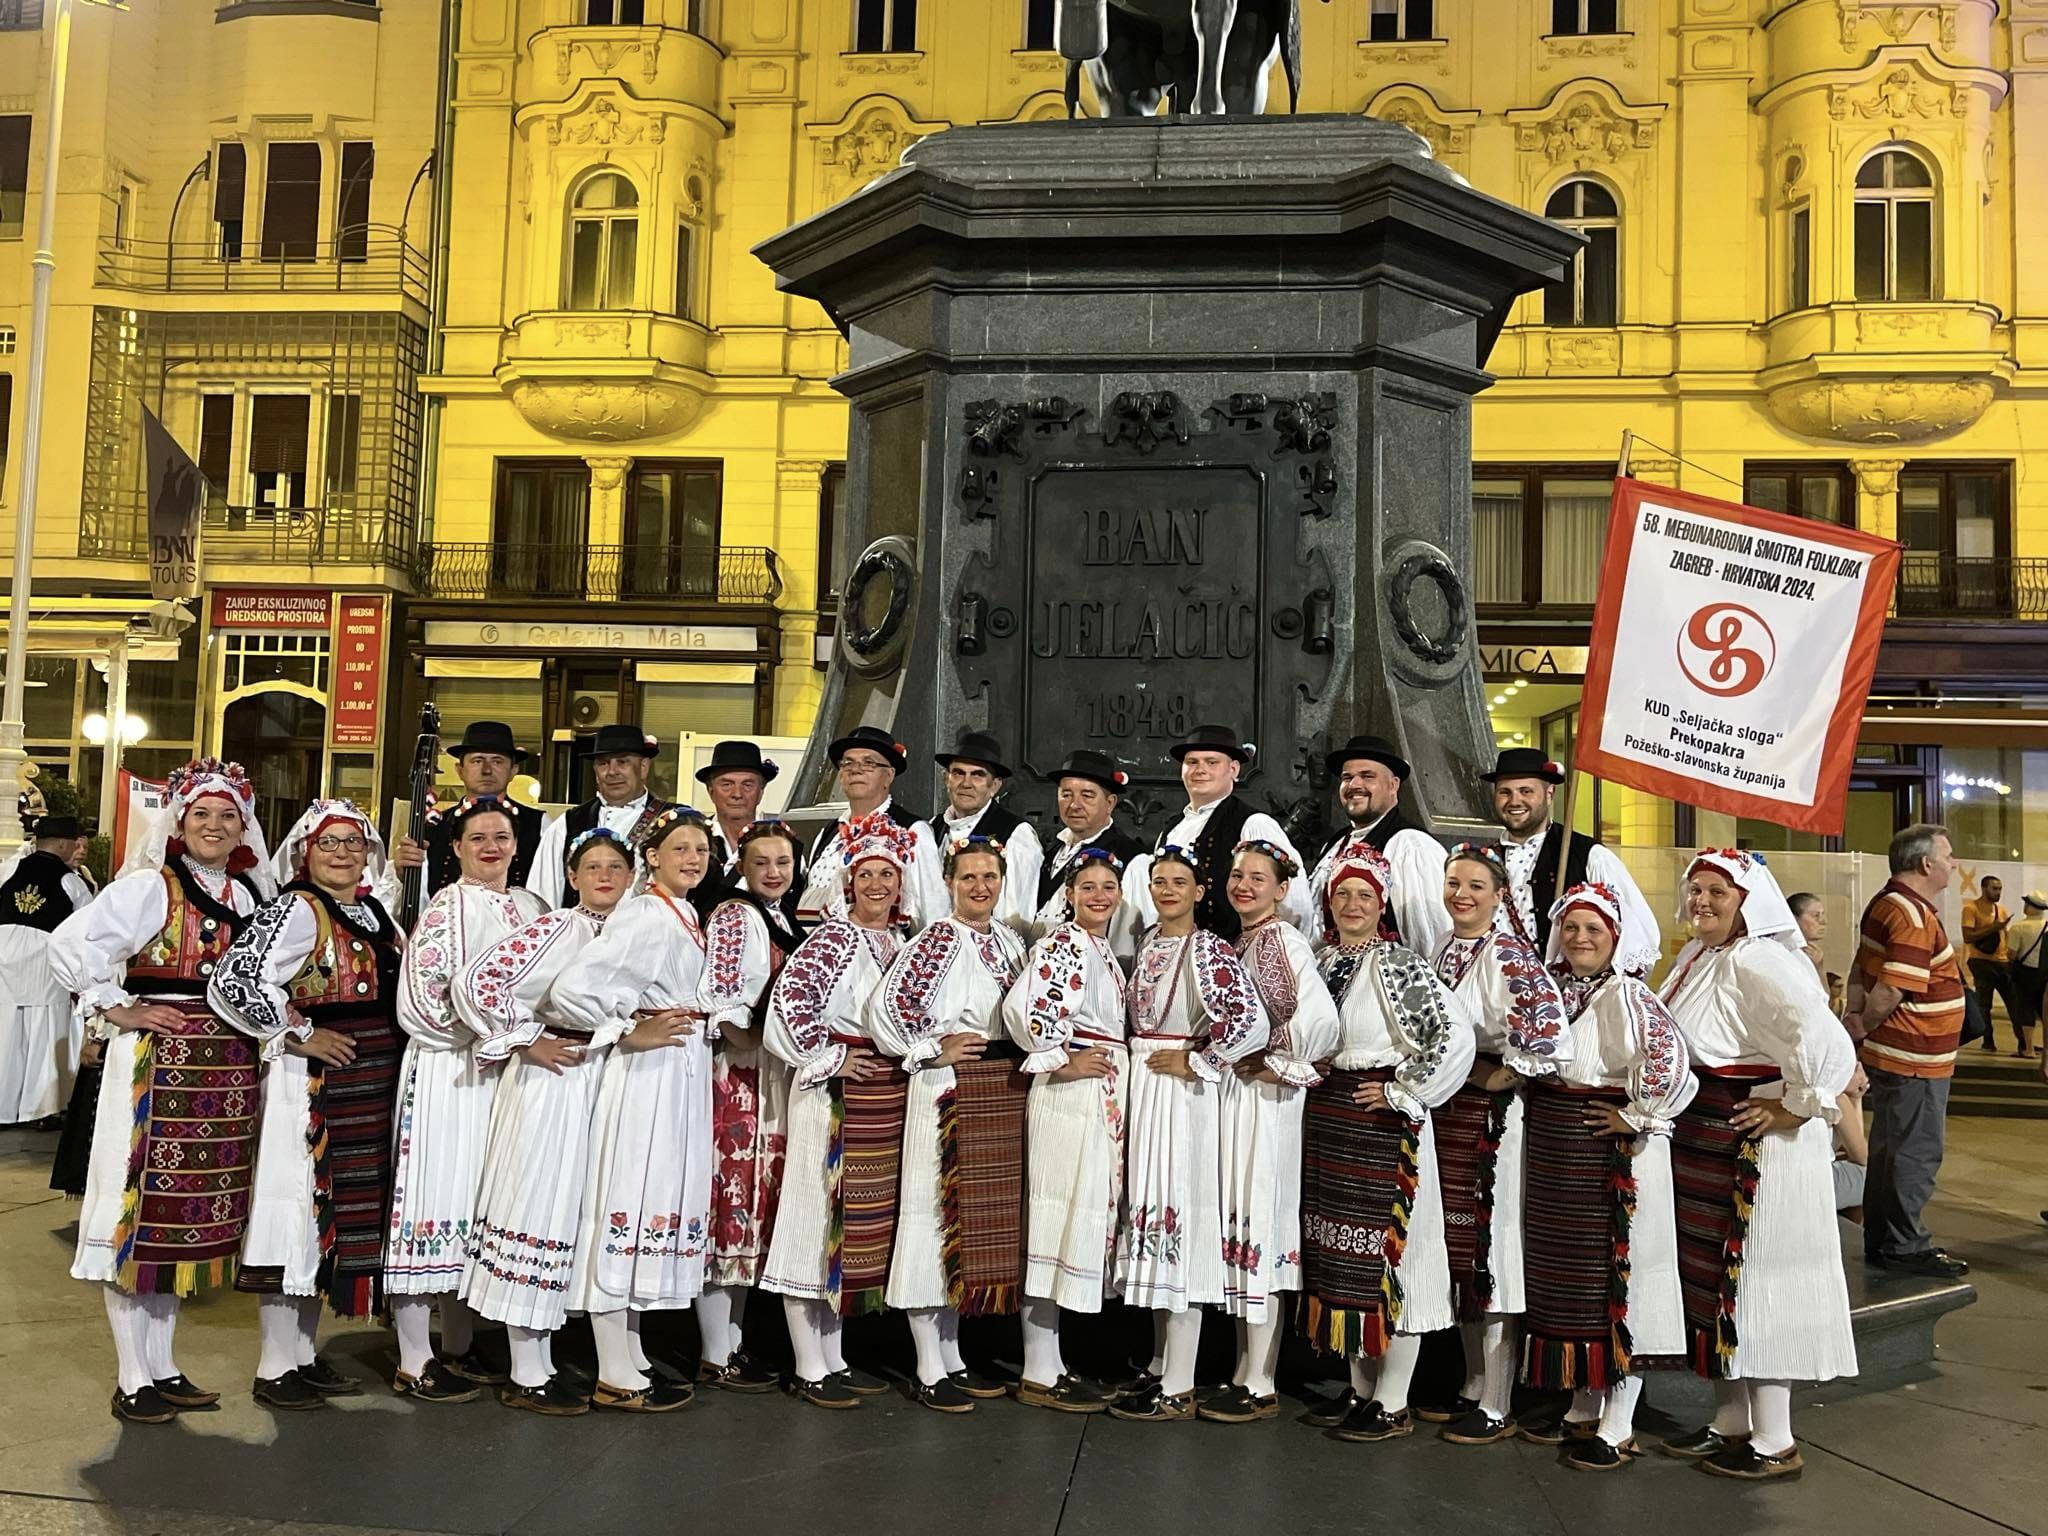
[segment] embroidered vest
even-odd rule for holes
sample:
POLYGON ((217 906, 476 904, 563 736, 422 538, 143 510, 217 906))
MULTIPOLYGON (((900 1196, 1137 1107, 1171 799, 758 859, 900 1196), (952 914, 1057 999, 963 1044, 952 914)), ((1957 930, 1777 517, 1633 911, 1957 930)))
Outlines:
MULTIPOLYGON (((592 830, 599 824, 602 806, 601 800, 592 799, 573 807, 565 814, 564 861, 566 870, 567 850, 582 833, 592 830)), ((653 821, 669 808, 669 803, 650 794, 644 807, 628 833, 625 840, 630 850, 637 854, 653 821)))
POLYGON ((395 1006, 400 953, 394 939, 394 924, 374 898, 364 898, 382 924, 381 931, 373 933, 356 924, 326 892, 296 883, 287 890, 304 898, 312 910, 317 930, 314 947, 286 989, 301 1014, 314 1023, 328 1025, 352 1017, 388 1018, 395 1006))
MULTIPOLYGON (((1036 909, 1042 909, 1062 885, 1068 865, 1065 847, 1056 837, 1046 844, 1046 856, 1041 870, 1036 909)), ((1137 838, 1130 835, 1112 821, 1090 841, 1090 845, 1104 848, 1122 860, 1127 868, 1134 858, 1145 851, 1145 845, 1137 838)))
MULTIPOLYGON (((992 838, 1007 844, 1012 834, 1024 824, 1021 818, 998 804, 992 802, 982 812, 973 830, 975 834, 992 838)), ((951 835, 943 813, 932 816, 929 823, 942 856, 946 852, 951 835)))
MULTIPOLYGON (((1233 851, 1242 838, 1243 828, 1255 811, 1248 803, 1233 794, 1218 803, 1189 851, 1203 880, 1204 894, 1194 913, 1197 925, 1234 943, 1241 931, 1241 924, 1227 897, 1227 882, 1233 851)), ((1165 845, 1164 833, 1155 844, 1154 852, 1165 845)))
POLYGON ((216 966, 246 918, 211 897, 179 859, 171 861, 160 871, 166 886, 167 913, 162 927, 127 964, 125 989, 138 996, 203 994, 216 966))

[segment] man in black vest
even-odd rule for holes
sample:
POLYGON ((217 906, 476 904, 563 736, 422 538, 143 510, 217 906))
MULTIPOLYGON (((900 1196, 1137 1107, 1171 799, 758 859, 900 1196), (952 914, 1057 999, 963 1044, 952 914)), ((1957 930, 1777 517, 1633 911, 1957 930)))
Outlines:
POLYGON ((1055 786, 1057 815, 1061 824, 1042 866, 1036 894, 1037 912, 1034 928, 1040 934, 1068 917, 1062 882, 1074 858, 1084 848, 1101 847, 1120 858, 1127 867, 1147 849, 1144 843, 1113 822, 1114 813, 1130 777, 1110 755, 1083 749, 1071 752, 1059 768, 1045 778, 1055 786))
POLYGON ((848 807, 843 818, 819 831, 808 854, 809 871, 798 906, 809 923, 841 912, 845 874, 841 828, 851 821, 878 813, 913 832, 913 855, 903 882, 903 911, 914 929, 947 914, 951 905, 940 868, 940 851, 929 823, 894 801, 892 789, 897 776, 907 767, 908 755, 903 745, 875 726, 861 725, 831 742, 827 749, 848 807))
MULTIPOLYGON (((1155 841, 1154 852, 1172 845, 1188 851, 1203 881, 1204 894, 1196 910, 1197 925, 1234 941, 1242 927, 1228 900, 1227 881, 1235 847, 1244 840, 1272 842, 1299 866, 1302 859, 1275 818, 1255 810, 1234 792, 1239 778, 1257 750, 1229 726, 1200 725, 1168 751, 1180 763, 1182 783, 1189 799, 1185 812, 1155 841)), ((1280 914, 1300 926, 1308 915, 1307 881, 1299 875, 1291 881, 1280 914)), ((1153 920, 1149 897, 1133 892, 1147 926, 1153 920)))
POLYGON ((929 824, 942 855, 953 842, 976 834, 990 838, 1004 845, 1005 876, 993 917, 1027 936, 1044 853, 1034 827, 994 801, 1013 774, 995 737, 985 732, 967 731, 960 734, 955 751, 936 753, 933 760, 942 768, 947 805, 929 824))
POLYGON ((1589 880, 1612 887, 1622 899, 1627 952, 1616 957, 1619 968, 1640 976, 1655 964, 1661 953, 1660 925, 1628 872, 1613 852, 1587 835, 1572 831, 1567 843, 1564 829, 1550 820, 1556 788, 1564 782, 1565 769, 1534 748, 1510 748, 1500 752, 1494 771, 1480 776, 1494 786, 1495 817, 1503 829, 1502 851, 1509 875, 1511 903, 1501 904, 1501 924, 1510 927, 1509 904, 1524 933, 1545 953, 1549 936, 1551 907, 1561 893, 1589 880))
POLYGON ((1410 765, 1384 737, 1355 736, 1325 757, 1329 773, 1337 780, 1339 801, 1349 823, 1316 864, 1309 883, 1313 941, 1322 940, 1322 902, 1331 872, 1352 850, 1367 844, 1386 856, 1394 874, 1390 911, 1400 941, 1425 958, 1432 958, 1452 930, 1443 902, 1446 849, 1422 824, 1410 818, 1399 803, 1402 787, 1411 775, 1410 765))
POLYGON ((635 725, 613 724, 598 728, 592 745, 591 762, 598 795, 547 821, 527 886, 554 906, 561 906, 566 882, 566 851, 577 836, 601 824, 618 834, 636 853, 646 829, 670 804, 647 791, 649 768, 658 751, 655 741, 635 725))
POLYGON ((81 1042, 72 1028, 71 994, 51 978, 48 963, 49 935, 68 917, 93 901, 93 890, 78 871, 85 845, 84 831, 75 817, 46 815, 35 824, 33 849, 21 857, 0 886, 0 1124, 52 1124, 71 1090, 81 1042))
MULTIPOLYGON (((779 776, 779 764, 763 756, 758 744, 749 740, 726 740, 715 743, 710 761, 696 772, 695 778, 704 785, 712 802, 710 869, 691 899, 707 915, 717 901, 738 884, 737 864, 740 838, 760 816, 760 805, 767 785, 779 776)), ((803 868, 799 862, 791 900, 804 884, 803 868)))
MULTIPOLYGON (((516 745, 510 726, 500 721, 480 720, 469 722, 460 741, 444 750, 456 760, 457 773, 467 796, 505 796, 513 774, 531 755, 516 745)), ((425 897, 429 897, 460 877, 451 833, 445 821, 430 820, 424 849, 405 834, 396 839, 392 862, 399 870, 426 865, 425 897)), ((541 836, 544 819, 540 810, 509 801, 517 842, 507 884, 514 886, 526 885, 541 836)))

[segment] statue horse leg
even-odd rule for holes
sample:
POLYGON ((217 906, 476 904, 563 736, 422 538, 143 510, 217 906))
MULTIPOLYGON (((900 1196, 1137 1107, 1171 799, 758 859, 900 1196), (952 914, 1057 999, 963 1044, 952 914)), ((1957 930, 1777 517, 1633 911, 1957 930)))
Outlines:
POLYGON ((1239 0, 1193 0, 1193 19, 1199 59, 1197 83, 1192 109, 1196 115, 1220 115, 1225 109, 1223 86, 1225 57, 1231 32, 1237 17, 1239 0))

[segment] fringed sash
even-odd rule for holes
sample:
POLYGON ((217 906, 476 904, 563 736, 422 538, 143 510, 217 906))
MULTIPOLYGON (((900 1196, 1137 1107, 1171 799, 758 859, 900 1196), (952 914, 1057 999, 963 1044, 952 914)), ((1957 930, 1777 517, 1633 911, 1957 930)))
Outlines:
POLYGON ((1522 1365, 1524 1380, 1537 1388, 1605 1392, 1631 1370, 1632 1347, 1627 1316, 1630 1232, 1636 1206, 1631 1137, 1601 1136, 1585 1123, 1585 1111, 1599 1105, 1622 1106, 1629 1100, 1622 1090, 1574 1088, 1545 1077, 1533 1083, 1525 1099, 1525 1335, 1522 1365))
POLYGON ((1671 1157, 1676 1209, 1678 1259, 1691 1369, 1705 1378, 1725 1378, 1737 1346, 1735 1314, 1747 1235, 1759 1184, 1759 1142, 1736 1129, 1728 1118, 1756 1086, 1780 1080, 1777 1071, 1765 1068, 1730 1075, 1699 1071, 1699 1093, 1673 1125, 1671 1157))
MULTIPOLYGON (((1490 1263, 1496 1163, 1515 1089, 1491 1093, 1469 1086, 1461 1087, 1447 1103, 1431 1111, 1450 1271, 1459 1318, 1469 1321, 1482 1319, 1493 1298, 1494 1286, 1490 1263)), ((1494 1059, 1481 1056, 1482 1064, 1494 1059)))

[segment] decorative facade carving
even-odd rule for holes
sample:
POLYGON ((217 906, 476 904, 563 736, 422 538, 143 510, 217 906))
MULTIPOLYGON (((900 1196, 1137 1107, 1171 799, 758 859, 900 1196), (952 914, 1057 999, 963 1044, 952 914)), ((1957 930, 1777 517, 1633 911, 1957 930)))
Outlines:
POLYGON ((1899 476, 1907 462, 1900 459, 1855 459, 1848 462, 1856 478, 1858 491, 1861 495, 1874 498, 1886 498, 1897 494, 1899 476))
POLYGON ((574 58, 579 53, 588 58, 591 73, 603 76, 617 76, 623 61, 638 54, 639 71, 644 82, 651 84, 656 78, 659 62, 661 35, 660 29, 652 28, 636 35, 621 38, 571 34, 560 37, 556 44, 556 71, 559 84, 566 86, 575 73, 574 58))
POLYGON ((810 131, 817 144, 817 161, 822 202, 835 202, 896 167, 906 149, 941 126, 912 122, 899 103, 889 98, 870 98, 837 124, 813 126, 810 131))
POLYGON ((1946 48, 1956 47, 1958 0, 1941 0, 1935 4, 1913 3, 1900 4, 1897 0, 1838 0, 1840 7, 1840 39, 1845 52, 1855 52, 1861 23, 1867 19, 1877 26, 1891 42, 1901 42, 1917 27, 1931 16, 1936 19, 1940 44, 1946 48))
POLYGON ((547 125, 547 139, 550 145, 590 146, 604 148, 637 144, 643 141, 655 145, 661 144, 665 136, 665 124, 660 117, 624 112, 610 98, 599 96, 591 99, 584 111, 573 116, 549 118, 547 125))
POLYGON ((1420 135, 1430 144, 1433 156, 1439 160, 1466 153, 1469 148, 1470 132, 1465 125, 1445 122, 1432 115, 1422 102, 1411 96, 1398 96, 1370 112, 1378 119, 1399 124, 1420 135))
POLYGON ((1551 373, 1617 374, 1620 366, 1620 337, 1613 332, 1596 330, 1552 329, 1545 337, 1546 356, 1551 373))
POLYGON ((556 346, 568 355, 588 355, 594 352, 625 350, 631 343, 633 323, 628 316, 610 317, 594 315, 558 318, 554 323, 556 346))
POLYGON ((585 456, 585 463, 590 468, 592 489, 599 492, 610 492, 619 490, 634 461, 631 456, 585 456))
POLYGON ((549 382, 520 380, 509 386, 513 402, 531 424, 556 436, 577 441, 620 442, 675 433, 685 428, 701 409, 702 392, 683 384, 661 380, 576 380, 549 382))
POLYGON ((1654 142, 1654 124, 1647 120, 1622 116, 1592 92, 1580 92, 1541 121, 1520 122, 1517 127, 1517 147, 1526 152, 1540 152, 1552 166, 1580 170, 1616 162, 1633 150, 1647 150, 1654 142))
POLYGON ((1355 69, 1360 75, 1389 66, 1399 66, 1413 73, 1426 68, 1443 77, 1451 75, 1450 48, 1446 40, 1418 40, 1410 42, 1391 42, 1360 39, 1354 54, 1355 69))
POLYGON ((1877 121, 1899 121, 1909 118, 1931 119, 1946 116, 1963 116, 1968 98, 1948 82, 1922 82, 1912 68, 1902 65, 1889 69, 1874 85, 1860 92, 1849 86, 1831 86, 1828 93, 1828 114, 1837 121, 1852 118, 1877 121))
POLYGON ((1800 380, 1772 389, 1767 399, 1771 415, 1788 430, 1808 437, 1870 443, 1919 443, 1950 435, 1975 423, 1990 405, 1995 392, 1993 381, 1983 378, 1893 376, 1878 378, 1800 380))

